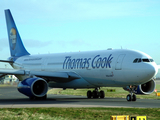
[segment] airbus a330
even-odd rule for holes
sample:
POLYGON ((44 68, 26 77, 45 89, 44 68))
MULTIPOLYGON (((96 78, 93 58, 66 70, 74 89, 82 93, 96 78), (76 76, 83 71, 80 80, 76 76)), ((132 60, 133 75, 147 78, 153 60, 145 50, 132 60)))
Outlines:
POLYGON ((9 74, 10 75, 14 75, 21 81, 18 85, 18 91, 29 97, 31 99, 46 99, 47 95, 48 87, 68 89, 68 88, 73 89, 94 88, 94 91, 87 91, 87 98, 105 98, 105 92, 99 88, 103 87, 121 87, 130 92, 126 97, 127 101, 136 101, 136 94, 150 94, 154 91, 155 87, 155 83, 154 78, 158 71, 158 68, 152 57, 151 57, 145 53, 136 50, 122 49, 111 49, 95 51, 67 53, 48 54, 36 55, 32 55, 28 52, 24 46, 10 11, 8 8, 5 12, 7 27, 10 50, 11 56, 6 60, 0 60, 0 62, 8 62, 15 69, 0 69, 1 76, 9 74))

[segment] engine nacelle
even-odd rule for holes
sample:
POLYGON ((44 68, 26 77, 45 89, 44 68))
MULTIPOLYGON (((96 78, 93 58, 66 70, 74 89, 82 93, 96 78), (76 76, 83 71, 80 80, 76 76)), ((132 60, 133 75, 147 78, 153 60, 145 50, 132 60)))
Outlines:
POLYGON ((41 78, 36 77, 34 78, 28 78, 22 81, 18 84, 18 91, 27 96, 31 98, 36 97, 41 97, 45 96, 48 90, 48 84, 45 80, 41 78))
POLYGON ((138 86, 137 90, 135 90, 135 93, 138 94, 142 94, 147 95, 152 93, 153 92, 154 92, 156 85, 156 84, 154 80, 152 80, 148 82, 138 86))
MULTIPOLYGON (((154 80, 152 80, 148 82, 141 85, 139 85, 133 89, 133 91, 135 94, 139 94, 148 95, 152 93, 153 92, 154 92, 156 84, 154 80)), ((126 88, 122 88, 125 89, 123 90, 130 91, 130 89, 128 86, 126 88)))

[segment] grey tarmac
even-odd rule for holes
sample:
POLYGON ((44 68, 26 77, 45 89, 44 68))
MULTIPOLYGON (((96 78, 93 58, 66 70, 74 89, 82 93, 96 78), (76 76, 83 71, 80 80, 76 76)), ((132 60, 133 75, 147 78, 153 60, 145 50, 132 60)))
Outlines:
POLYGON ((88 99, 87 97, 83 96, 62 95, 58 95, 48 94, 47 100, 31 100, 23 94, 19 93, 16 87, 17 86, 8 86, 4 87, 0 87, 0 108, 24 108, 43 107, 114 107, 133 108, 160 108, 160 100, 146 99, 137 99, 137 101, 135 102, 127 102, 125 98, 112 98, 106 97, 103 99, 88 99))

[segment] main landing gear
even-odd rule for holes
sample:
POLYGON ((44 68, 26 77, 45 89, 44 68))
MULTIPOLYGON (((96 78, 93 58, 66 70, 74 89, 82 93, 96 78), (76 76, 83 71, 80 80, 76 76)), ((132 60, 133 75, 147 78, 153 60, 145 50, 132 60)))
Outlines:
POLYGON ((103 92, 102 89, 99 93, 99 88, 95 88, 95 89, 92 93, 89 89, 89 91, 87 91, 87 98, 104 98, 105 96, 104 90, 103 92))
POLYGON ((128 91, 129 89, 130 94, 128 94, 126 98, 128 102, 129 101, 136 101, 136 95, 134 93, 135 86, 129 86, 128 91))

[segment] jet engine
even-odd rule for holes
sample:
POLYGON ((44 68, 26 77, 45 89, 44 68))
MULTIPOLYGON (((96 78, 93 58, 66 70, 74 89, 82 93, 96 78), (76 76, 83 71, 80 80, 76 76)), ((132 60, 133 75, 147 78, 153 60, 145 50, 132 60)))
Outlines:
POLYGON ((156 84, 154 80, 152 80, 148 82, 138 86, 137 90, 135 90, 135 94, 141 94, 148 95, 152 93, 153 92, 154 92, 156 84))
MULTIPOLYGON (((154 92, 156 84, 154 80, 152 80, 148 82, 143 84, 139 85, 133 89, 133 93, 138 94, 148 95, 152 93, 153 92, 154 92)), ((124 90, 129 91, 128 86, 125 88, 123 88, 124 90)))
POLYGON ((41 78, 36 77, 34 78, 28 78, 22 81, 18 84, 18 91, 27 96, 31 98, 29 99, 40 98, 44 98, 44 99, 46 98, 46 94, 48 90, 48 84, 45 80, 41 78))

